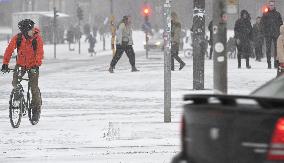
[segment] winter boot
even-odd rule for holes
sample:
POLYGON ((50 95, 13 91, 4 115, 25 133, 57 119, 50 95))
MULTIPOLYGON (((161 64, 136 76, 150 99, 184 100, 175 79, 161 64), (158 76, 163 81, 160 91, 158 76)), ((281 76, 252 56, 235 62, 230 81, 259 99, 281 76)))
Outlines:
POLYGON ((32 120, 34 124, 35 122, 35 124, 39 121, 40 117, 41 110, 41 106, 37 105, 31 104, 32 116, 32 120))
POLYGON ((269 60, 268 65, 268 69, 271 69, 271 62, 269 60))
POLYGON ((108 71, 111 73, 114 73, 113 68, 114 67, 109 67, 108 71))
POLYGON ((276 59, 274 62, 274 68, 278 68, 278 61, 276 59))
POLYGON ((179 70, 182 70, 186 64, 183 62, 180 64, 180 66, 179 70))
POLYGON ((249 59, 246 59, 246 67, 247 69, 251 69, 251 66, 249 64, 249 59))
POLYGON ((139 70, 134 66, 132 66, 132 68, 131 72, 138 72, 139 70))

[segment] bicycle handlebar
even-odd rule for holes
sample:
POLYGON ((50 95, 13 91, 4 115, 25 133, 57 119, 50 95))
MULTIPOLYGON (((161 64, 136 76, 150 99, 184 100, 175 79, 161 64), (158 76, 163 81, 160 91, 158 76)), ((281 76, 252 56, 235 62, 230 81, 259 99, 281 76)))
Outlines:
MULTIPOLYGON (((15 72, 17 70, 9 68, 8 69, 7 73, 10 73, 10 71, 15 72)), ((29 81, 29 79, 21 77, 20 80, 29 81)))

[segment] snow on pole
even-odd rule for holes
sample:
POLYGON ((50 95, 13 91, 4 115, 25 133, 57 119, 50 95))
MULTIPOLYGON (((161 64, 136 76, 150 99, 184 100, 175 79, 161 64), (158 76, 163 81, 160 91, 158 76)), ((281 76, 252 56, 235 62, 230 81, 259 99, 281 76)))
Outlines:
POLYGON ((205 32, 205 0, 194 0, 194 6, 193 11, 194 9, 193 16, 192 36, 193 50, 193 89, 196 90, 203 90, 204 88, 204 71, 205 53, 206 49, 205 32))
POLYGON ((226 53, 227 33, 227 28, 226 3, 227 5, 226 0, 214 0, 213 7, 214 8, 213 13, 213 30, 214 28, 213 36, 213 40, 214 54, 213 58, 214 74, 214 92, 216 93, 220 93, 227 94, 227 57, 226 53))
POLYGON ((164 41, 164 122, 171 122, 171 54, 170 50, 171 46, 171 0, 166 0, 164 4, 164 31, 163 35, 164 41))

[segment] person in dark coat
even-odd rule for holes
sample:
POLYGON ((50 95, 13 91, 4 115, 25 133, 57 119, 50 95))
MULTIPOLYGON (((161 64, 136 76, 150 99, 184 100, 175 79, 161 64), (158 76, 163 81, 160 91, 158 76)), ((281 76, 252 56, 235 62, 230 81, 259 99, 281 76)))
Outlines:
POLYGON ((171 70, 174 71, 174 59, 178 61, 180 65, 179 70, 182 70, 186 64, 185 63, 179 56, 179 49, 181 38, 181 25, 179 21, 178 22, 178 17, 176 12, 172 12, 171 15, 171 48, 171 70))
POLYGON ((253 27, 253 39, 255 51, 256 61, 259 61, 260 63, 262 56, 263 58, 262 48, 264 40, 264 36, 262 31, 260 21, 261 21, 261 17, 257 17, 256 22, 253 27))
POLYGON ((268 12, 264 13, 261 19, 261 24, 263 29, 262 29, 265 36, 266 44, 266 54, 267 58, 268 68, 271 69, 271 45, 273 41, 274 47, 274 67, 277 68, 278 66, 277 59, 276 61, 277 51, 277 38, 279 37, 280 33, 279 28, 280 30, 280 27, 283 23, 281 15, 277 10, 276 12, 275 3, 274 5, 275 2, 271 0, 269 3, 269 8, 268 12))
POLYGON ((210 37, 208 42, 210 46, 210 50, 209 57, 210 61, 212 59, 213 49, 213 21, 211 20, 208 26, 208 29, 210 33, 210 37))
POLYGON ((88 36, 86 39, 86 41, 87 39, 89 43, 89 47, 88 52, 89 52, 91 56, 95 55, 96 53, 94 49, 96 41, 96 38, 94 37, 93 36, 90 32, 88 36))
POLYGON ((238 61, 238 68, 241 68, 241 58, 245 58, 246 60, 246 68, 250 69, 251 67, 249 63, 249 58, 252 52, 250 41, 252 41, 252 26, 250 21, 250 17, 249 13, 245 10, 242 10, 241 13, 241 18, 236 21, 234 31, 237 44, 238 54, 237 53, 238 61))
POLYGON ((75 43, 74 42, 75 36, 74 31, 74 27, 72 26, 71 25, 67 31, 67 36, 66 41, 67 39, 69 51, 75 51, 73 50, 75 49, 71 48, 71 44, 75 43))

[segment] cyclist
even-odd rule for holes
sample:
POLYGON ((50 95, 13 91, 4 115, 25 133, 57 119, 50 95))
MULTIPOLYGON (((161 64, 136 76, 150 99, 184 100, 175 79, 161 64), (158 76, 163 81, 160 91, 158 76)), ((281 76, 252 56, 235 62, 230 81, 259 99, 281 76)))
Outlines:
POLYGON ((33 113, 32 120, 34 121, 38 121, 40 115, 42 98, 41 100, 40 90, 38 86, 39 70, 40 65, 41 67, 44 52, 43 47, 43 42, 40 33, 39 29, 34 27, 34 22, 29 19, 24 19, 18 23, 18 27, 21 32, 13 37, 9 43, 8 47, 7 47, 4 55, 2 68, 1 71, 5 73, 9 71, 8 65, 11 58, 13 52, 17 47, 17 54, 16 65, 14 69, 13 79, 12 84, 15 89, 18 84, 18 79, 23 76, 27 71, 31 88, 32 98, 31 105, 33 113))

